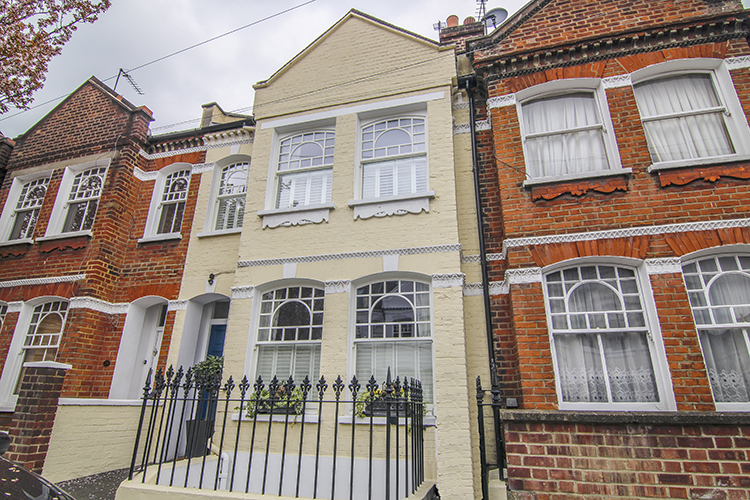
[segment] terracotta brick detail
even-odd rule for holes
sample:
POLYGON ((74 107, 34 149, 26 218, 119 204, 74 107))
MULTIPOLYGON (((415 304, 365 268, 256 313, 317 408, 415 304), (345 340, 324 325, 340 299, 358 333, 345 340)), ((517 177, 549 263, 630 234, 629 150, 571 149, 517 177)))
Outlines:
POLYGON ((711 182, 715 182, 724 177, 730 177, 740 179, 750 179, 750 164, 742 163, 743 164, 730 165, 708 166, 685 168, 663 171, 658 172, 660 182, 662 187, 673 185, 684 185, 699 179, 711 182))
POLYGON ((65 370, 56 368, 27 368, 20 387, 16 408, 10 428, 11 446, 6 456, 10 459, 37 473, 41 473, 43 467, 56 414, 58 401, 65 376, 65 370))
POLYGON ((569 243, 563 243, 529 246, 535 262, 537 266, 542 267, 562 261, 581 257, 604 256, 616 256, 645 259, 649 249, 650 236, 637 236, 635 237, 597 240, 588 240, 569 243))
POLYGON ((709 231, 703 231, 668 234, 664 236, 665 241, 676 255, 680 256, 700 250, 726 245, 745 243, 750 243, 750 228, 744 227, 726 228, 709 231))
POLYGON ((569 193, 575 196, 581 196, 585 194, 589 191, 595 191, 603 193, 610 193, 616 190, 627 191, 627 183, 623 177, 615 177, 607 179, 596 179, 579 181, 563 182, 548 185, 532 186, 531 189, 532 199, 535 200, 542 198, 546 200, 550 200, 564 194, 569 193))

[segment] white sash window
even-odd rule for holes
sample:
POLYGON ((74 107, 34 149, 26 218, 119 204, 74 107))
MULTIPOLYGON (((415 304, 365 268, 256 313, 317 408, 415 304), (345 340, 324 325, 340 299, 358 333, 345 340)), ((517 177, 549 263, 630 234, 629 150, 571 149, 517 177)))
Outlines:
POLYGON ((258 351, 256 377, 261 376, 266 384, 275 376, 283 383, 291 376, 298 386, 307 375, 313 384, 320 378, 320 346, 322 338, 322 331, 325 293, 323 289, 307 286, 292 286, 266 292, 261 295, 257 343, 258 351))
POLYGON ((750 256, 725 255, 702 259, 683 265, 683 273, 713 393, 717 408, 722 406, 726 409, 743 409, 750 403, 750 256))
POLYGON ((216 220, 214 229, 218 231, 237 228, 241 228, 243 224, 245 208, 245 202, 247 187, 247 179, 249 163, 243 162, 226 166, 222 168, 219 187, 216 199, 216 220))
POLYGON ((561 404, 566 404, 570 407, 593 408, 597 406, 615 408, 621 404, 642 405, 657 405, 663 400, 660 395, 653 333, 649 329, 641 288, 636 272, 630 268, 607 265, 586 265, 551 272, 545 276, 548 315, 552 338, 554 361, 561 404))
POLYGON ((335 138, 335 133, 331 131, 315 131, 293 135, 280 141, 277 169, 277 186, 276 209, 284 209, 324 204, 331 201, 332 183, 332 172, 335 138))

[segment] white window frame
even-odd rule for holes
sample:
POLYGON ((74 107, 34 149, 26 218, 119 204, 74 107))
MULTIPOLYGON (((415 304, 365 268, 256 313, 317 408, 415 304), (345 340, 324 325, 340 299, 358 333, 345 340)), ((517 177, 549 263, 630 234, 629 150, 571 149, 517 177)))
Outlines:
MULTIPOLYGON (((655 171, 673 168, 731 162, 750 159, 750 130, 744 110, 741 104, 729 70, 723 59, 701 58, 676 60, 652 65, 636 71, 631 74, 631 81, 635 91, 637 84, 651 80, 667 78, 671 76, 678 76, 694 74, 706 74, 710 75, 717 96, 723 109, 721 114, 730 140, 736 153, 721 156, 705 157, 658 162, 654 161, 648 171, 655 171)), ((648 132, 644 126, 644 133, 648 139, 648 132)))
MULTIPOLYGON (((683 275, 687 292, 691 300, 691 309, 698 338, 700 342, 702 354, 705 358, 705 352, 700 332, 701 329, 706 330, 744 329, 746 346, 750 351, 750 322, 743 322, 719 323, 715 321, 716 316, 711 310, 726 307, 711 306, 706 295, 708 287, 697 288, 689 283, 695 274, 701 275, 701 273, 694 273, 686 272, 685 268, 693 264, 697 267, 699 261, 713 258, 718 259, 724 257, 741 257, 745 259, 750 259, 750 245, 728 245, 723 247, 703 250, 684 256, 682 263, 683 275), (705 317, 711 319, 710 323, 699 323, 696 319, 696 312, 693 306, 694 294, 701 294, 706 301, 707 305, 698 308, 704 312, 705 317)), ((717 411, 750 411, 750 401, 744 402, 730 402, 714 401, 717 411)), ((721 270, 710 278, 709 283, 713 283, 719 276, 729 274, 742 274, 750 277, 750 271, 746 270, 730 271, 721 270)), ((708 363, 705 363, 707 374, 714 394, 713 386, 714 382, 710 376, 708 363)))
MULTIPOLYGON (((196 236, 200 237, 225 234, 241 233, 245 220, 242 225, 226 229, 216 229, 216 226, 219 214, 219 205, 223 197, 220 193, 223 174, 224 170, 235 165, 247 164, 246 171, 248 176, 251 165, 251 157, 244 155, 233 155, 216 162, 213 173, 211 182, 211 186, 204 227, 202 232, 196 236)), ((247 189, 247 177, 244 194, 246 201, 247 189)), ((237 195, 225 196, 228 198, 239 196, 237 195)))
MULTIPOLYGON (((656 310, 649 276, 641 260, 617 257, 609 257, 605 260, 594 258, 574 259, 554 264, 542 269, 542 284, 551 350, 552 361, 554 372, 559 410, 632 411, 671 411, 677 409, 661 331, 656 310), (634 271, 636 280, 639 287, 641 303, 645 324, 641 329, 646 330, 651 359, 659 401, 655 402, 628 402, 624 403, 612 402, 599 403, 593 402, 577 402, 563 401, 561 382, 559 373, 555 342, 555 335, 565 335, 564 331, 557 334, 554 328, 546 277, 559 271, 587 266, 624 267, 634 271)), ((569 330, 570 332, 595 333, 596 330, 587 329, 585 330, 569 330)), ((628 330, 621 328, 613 328, 614 330, 628 330)))
MULTIPOLYGON (((0 245, 6 244, 32 243, 34 240, 30 237, 10 240, 10 236, 15 224, 18 212, 17 206, 24 188, 30 183, 41 180, 46 179, 45 192, 49 189, 52 171, 45 171, 27 175, 20 175, 13 178, 0 218, 0 245)), ((39 222, 38 217, 35 223, 35 229, 31 233, 35 231, 39 222)), ((41 211, 43 203, 37 208, 41 211)))
POLYGON ((330 210, 335 208, 332 198, 332 188, 336 149, 335 145, 336 135, 335 123, 329 119, 322 122, 315 122, 274 130, 272 146, 272 153, 270 157, 265 204, 265 209, 256 213, 263 219, 263 227, 270 227, 289 226, 323 222, 328 220, 330 210), (286 169, 280 170, 280 165, 287 163, 282 156, 281 148, 283 143, 298 136, 319 132, 333 135, 334 145, 332 154, 323 154, 323 164, 308 166, 292 169, 286 169), (326 190, 331 192, 331 198, 318 202, 282 207, 277 206, 282 177, 286 176, 322 174, 329 171, 326 190), (324 158, 329 157, 333 158, 329 164, 324 158))
POLYGON ((183 214, 183 219, 180 225, 180 230, 168 233, 158 233, 159 226, 163 207, 168 204, 163 203, 162 199, 166 185, 167 180, 171 174, 184 170, 188 171, 187 179, 188 183, 184 202, 186 207, 189 202, 190 185, 192 174, 192 164, 179 162, 172 164, 159 170, 156 177, 153 190, 143 237, 138 240, 139 243, 145 243, 153 241, 160 241, 178 239, 182 239, 181 229, 184 223, 184 211, 183 214))
POLYGON ((20 374, 24 358, 24 345, 30 326, 35 307, 43 304, 61 301, 68 303, 65 321, 63 322, 60 340, 64 337, 67 321, 67 315, 70 310, 69 299, 55 296, 44 296, 30 300, 22 305, 19 314, 0 378, 0 411, 14 411, 18 396, 13 393, 20 374))
MULTIPOLYGON (((384 274, 372 275, 352 281, 350 294, 349 369, 348 381, 357 373, 357 345, 375 345, 382 343, 396 344, 401 343, 419 343, 430 344, 430 365, 431 376, 429 380, 422 380, 427 411, 434 414, 435 410, 435 382, 436 376, 435 353, 435 315, 433 286, 431 278, 409 273, 388 273, 384 274), (420 323, 428 327, 430 332, 429 336, 417 336, 397 338, 357 338, 357 305, 358 289, 377 283, 389 281, 409 281, 426 285, 429 299, 429 320, 419 321, 415 311, 415 324, 420 323)), ((360 395, 370 377, 375 374, 371 373, 358 379, 362 385, 360 395)), ((379 387, 385 382, 386 376, 376 377, 379 387)), ((391 367, 391 372, 393 379, 398 375, 396 367, 391 367)), ((382 295, 402 295, 401 292, 392 294, 384 294, 382 295)), ((387 372, 387 367, 382 367, 383 373, 387 372)))
MULTIPOLYGON (((104 168, 102 191, 98 197, 91 197, 87 200, 100 199, 106 186, 111 159, 107 158, 66 167, 58 190, 49 223, 44 237, 38 240, 63 238, 81 236, 92 236, 92 229, 86 229, 67 232, 63 232, 64 225, 67 217, 69 206, 69 198, 75 177, 82 172, 96 168, 104 168)), ((92 227, 96 223, 95 218, 92 227)))
MULTIPOLYGON (((375 216, 379 217, 414 213, 429 212, 429 200, 435 197, 435 192, 429 189, 430 168, 429 151, 430 142, 428 116, 424 105, 413 105, 406 107, 383 109, 358 115, 356 146, 357 164, 355 171, 354 200, 350 200, 348 204, 353 210, 354 218, 368 219, 375 216), (415 160, 421 158, 424 162, 424 189, 411 192, 392 195, 364 197, 365 171, 369 168, 384 163, 415 160), (397 152, 387 153, 383 156, 374 157, 374 148, 365 147, 370 141, 365 141, 365 134, 369 134, 368 128, 384 122, 404 119, 410 120, 418 119, 423 121, 423 140, 415 142, 412 137, 412 144, 422 144, 422 151, 397 152)), ((413 187, 417 187, 416 171, 413 166, 411 172, 413 187)))
POLYGON ((529 135, 525 129, 523 114, 523 106, 534 101, 563 96, 567 94, 590 93, 593 97, 598 114, 607 161, 609 168, 592 171, 560 175, 543 175, 536 177, 531 177, 526 167, 526 179, 523 184, 526 186, 579 179, 592 178, 620 175, 632 172, 632 168, 623 168, 621 162, 613 125, 609 110, 606 94, 599 78, 574 78, 557 80, 536 85, 520 91, 516 93, 516 105, 525 159, 531 156, 527 146, 527 136, 529 135))
MULTIPOLYGON (((317 376, 319 380, 322 345, 325 332, 325 284, 310 280, 282 280, 254 289, 254 297, 251 315, 252 319, 249 333, 248 354, 245 359, 249 361, 249 366, 246 366, 246 373, 252 374, 253 382, 257 380, 258 375, 260 352, 264 346, 272 347, 289 346, 311 346, 317 350, 317 360, 318 372, 317 376), (291 301, 288 296, 272 311, 263 312, 264 295, 269 293, 276 294, 279 290, 313 288, 313 299, 323 299, 323 310, 312 310, 311 313, 320 313, 322 317, 320 326, 321 330, 320 339, 313 339, 311 330, 309 339, 291 340, 270 340, 273 328, 272 324, 266 327, 262 322, 262 317, 267 317, 271 323, 275 314, 279 307, 291 301), (269 339, 265 340, 260 340, 262 328, 269 328, 269 339), (315 296, 315 289, 323 291, 322 296, 315 296)), ((263 378, 266 390, 271 380, 263 378)), ((313 385, 319 381, 310 376, 310 381, 313 385)), ((295 377, 294 382, 298 387, 303 379, 298 380, 295 377)), ((286 380, 279 377, 279 382, 283 384, 286 380)), ((311 315, 311 323, 316 322, 311 315)))

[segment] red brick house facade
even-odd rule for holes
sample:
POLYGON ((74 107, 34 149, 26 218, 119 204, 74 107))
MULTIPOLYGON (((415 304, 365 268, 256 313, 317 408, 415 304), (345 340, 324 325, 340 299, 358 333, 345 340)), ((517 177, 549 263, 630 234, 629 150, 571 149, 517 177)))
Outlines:
MULTIPOLYGON (((491 301, 500 397, 519 405, 501 411, 507 458, 508 490, 519 499, 596 498, 750 498, 750 319, 750 217, 750 129, 747 118, 750 107, 750 18, 739 1, 533 0, 491 34, 468 41, 463 47, 478 82, 474 100, 484 226, 491 281, 499 282, 491 301)), ((444 41, 469 29, 465 26, 442 31, 444 41)))
POLYGON ((203 134, 234 127, 238 124, 211 125, 191 131, 156 137, 149 136, 150 110, 134 106, 92 77, 21 137, 17 138, 9 157, 0 195, 0 313, 0 409, 5 430, 9 428, 13 442, 8 456, 38 471, 42 468, 55 417, 57 397, 81 400, 136 400, 149 370, 165 366, 176 311, 181 307, 178 297, 200 181, 205 154, 203 134), (124 329, 134 316, 140 324, 130 327, 131 338, 123 338, 124 329))

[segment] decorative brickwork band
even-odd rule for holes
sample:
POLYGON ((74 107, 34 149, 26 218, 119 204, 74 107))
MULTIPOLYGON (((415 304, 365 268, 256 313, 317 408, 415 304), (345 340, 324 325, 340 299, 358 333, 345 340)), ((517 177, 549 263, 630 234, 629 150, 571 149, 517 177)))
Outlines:
POLYGON ((632 85, 631 74, 623 74, 621 75, 613 76, 602 79, 602 85, 604 89, 610 89, 614 88, 627 87, 632 85))
POLYGON ((464 134, 469 133, 471 132, 470 125, 471 124, 465 123, 461 123, 463 124, 458 124, 454 125, 453 131, 454 135, 464 134))
POLYGON ((649 275, 678 273, 682 273, 681 260, 680 258, 655 258, 651 259, 646 259, 645 264, 649 275))
POLYGON ((231 287, 231 300, 240 299, 250 299, 253 297, 253 293, 254 287, 252 286, 241 286, 237 287, 231 287))
POLYGON ((476 131, 484 131, 491 130, 491 125, 489 119, 485 120, 480 120, 476 121, 475 126, 476 131))
POLYGON ((741 56, 737 57, 733 57, 727 58, 726 57, 725 62, 729 70, 741 69, 750 67, 750 56, 741 56))
POLYGON ((11 447, 6 457, 37 473, 41 473, 49 446, 49 442, 56 415, 57 405, 65 377, 66 370, 70 366, 57 363, 47 366, 37 366, 45 363, 27 363, 24 368, 15 410, 9 432, 11 439, 11 447))
MULTIPOLYGON (((501 282, 490 282, 490 295, 494 296, 499 295, 504 295, 509 293, 510 285, 506 280, 501 282)), ((464 296, 478 296, 483 294, 483 288, 482 283, 466 283, 464 287, 464 296)))
POLYGON ((89 309, 111 315, 126 314, 129 304, 127 303, 111 303, 98 299, 87 297, 74 297, 70 299, 69 309, 89 309))
POLYGON ((351 280, 336 280, 332 281, 325 281, 325 294, 344 293, 349 293, 351 288, 351 280))
POLYGON ((433 288, 440 288, 463 287, 465 280, 465 274, 461 273, 455 273, 451 274, 432 274, 432 282, 433 288))
POLYGON ((516 98, 515 94, 508 94, 503 96, 493 97, 487 100, 487 109, 498 108, 508 106, 514 106, 516 103, 516 98))
POLYGON ((63 276, 53 277, 35 278, 15 280, 0 282, 0 288, 4 288, 24 286, 28 286, 70 282, 82 280, 86 278, 86 274, 81 274, 77 275, 63 276))
POLYGON ((168 304, 168 311, 179 311, 186 310, 188 301, 186 300, 170 300, 168 304))
POLYGON ((432 246, 403 248, 399 249, 378 250, 355 252, 351 252, 332 254, 323 254, 307 256, 245 261, 238 261, 238 267, 254 267, 280 265, 291 263, 305 263, 327 261, 364 258, 378 258, 387 255, 412 255, 432 253, 453 252, 461 252, 461 244, 450 244, 432 246))
POLYGON ((533 283, 542 283, 542 277, 541 268, 535 267, 533 268, 510 269, 505 272, 505 280, 510 284, 533 283))
POLYGON ((508 249, 526 247, 536 245, 544 245, 556 243, 565 243, 606 239, 626 238, 635 236, 658 235, 689 232, 694 231, 708 231, 721 229, 750 227, 750 219, 740 219, 659 225, 627 228, 601 231, 561 234, 522 238, 510 238, 503 241, 503 258, 507 256, 508 249))

